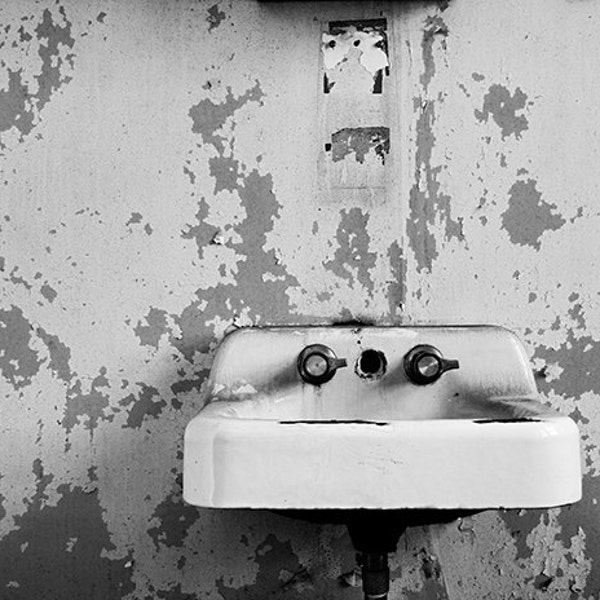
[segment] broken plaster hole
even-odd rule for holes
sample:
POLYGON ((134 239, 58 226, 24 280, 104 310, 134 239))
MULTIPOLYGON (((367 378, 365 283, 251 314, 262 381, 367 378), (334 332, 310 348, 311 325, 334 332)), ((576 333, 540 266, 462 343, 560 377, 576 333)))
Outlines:
POLYGON ((372 349, 367 349, 362 352, 357 361, 356 368, 355 370, 359 377, 366 379, 377 379, 383 376, 385 372, 387 364, 384 354, 380 351, 372 349))
POLYGON ((358 66, 359 72, 366 71, 372 79, 371 92, 380 95, 383 91, 383 77, 389 75, 387 23, 385 18, 349 21, 333 21, 328 24, 328 31, 323 32, 322 42, 323 64, 323 90, 326 94, 330 93, 335 84, 344 81, 344 77, 349 77, 351 81, 356 81, 357 71, 351 65, 358 66))

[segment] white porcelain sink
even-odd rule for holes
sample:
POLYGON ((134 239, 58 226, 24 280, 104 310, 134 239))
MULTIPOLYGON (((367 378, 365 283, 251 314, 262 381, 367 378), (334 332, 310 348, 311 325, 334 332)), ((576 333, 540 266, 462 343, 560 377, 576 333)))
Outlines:
MULTIPOLYGON (((487 327, 320 327, 241 329, 225 338, 218 351, 209 380, 206 406, 186 427, 184 453, 184 500, 197 506, 278 509, 392 509, 415 508, 465 509, 557 506, 577 501, 582 496, 578 429, 572 420, 541 404, 524 349, 516 337, 504 328, 487 327), (446 371, 433 383, 416 384, 407 376, 406 355, 421 344, 436 347, 445 358, 458 360, 458 368, 446 371), (335 371, 330 380, 320 385, 304 382, 298 368, 298 358, 305 347, 323 343, 348 365, 335 371)), ((425 374, 429 368, 426 360, 421 365, 425 374)))

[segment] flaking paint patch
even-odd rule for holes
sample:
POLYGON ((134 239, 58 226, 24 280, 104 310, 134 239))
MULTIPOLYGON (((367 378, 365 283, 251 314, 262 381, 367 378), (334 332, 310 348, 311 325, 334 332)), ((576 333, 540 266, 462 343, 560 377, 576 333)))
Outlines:
POLYGON ((159 417, 163 410, 167 405, 166 401, 161 398, 159 392, 155 387, 147 385, 143 383, 139 383, 141 390, 138 396, 131 394, 119 402, 120 406, 127 407, 127 421, 124 427, 135 428, 139 429, 142 425, 148 416, 155 418, 159 417))
POLYGON ((110 405, 110 400, 108 392, 109 384, 106 374, 106 368, 102 367, 98 375, 92 380, 89 392, 83 392, 81 380, 77 380, 73 386, 68 390, 62 425, 70 433, 76 424, 83 424, 88 430, 93 431, 101 420, 112 421, 115 415, 107 413, 110 405))
POLYGON ((494 122, 501 128, 502 140, 512 135, 517 139, 520 139, 522 132, 528 129, 528 122, 526 116, 522 114, 517 114, 525 109, 527 105, 527 96, 518 86, 512 95, 508 89, 501 85, 495 83, 489 87, 488 91, 484 97, 483 105, 481 110, 475 110, 475 116, 481 122, 487 122, 491 116, 494 122))
POLYGON ((402 313, 407 292, 406 287, 406 261, 404 257, 403 250, 398 242, 394 241, 388 249, 387 254, 390 266, 391 281, 388 283, 387 293, 390 315, 396 316, 399 309, 402 313))
POLYGON ((222 157, 225 149, 223 145, 227 137, 216 133, 222 129, 235 112, 249 102, 255 102, 262 105, 263 93, 257 80, 253 87, 237 98, 233 94, 231 88, 227 88, 227 93, 223 102, 215 103, 208 98, 202 100, 190 108, 188 114, 192 121, 192 133, 199 133, 204 143, 213 145, 222 157))
POLYGON ((440 15, 428 16, 425 22, 422 44, 422 56, 424 68, 420 78, 420 82, 425 92, 427 92, 428 87, 435 74, 436 70, 434 56, 434 46, 437 39, 441 40, 441 45, 444 52, 447 48, 445 39, 449 33, 448 27, 440 15))
MULTIPOLYGON (((268 233, 272 229, 281 207, 273 192, 273 182, 270 174, 263 174, 256 168, 250 169, 236 159, 232 135, 235 113, 250 102, 262 105, 263 94, 257 81, 255 86, 236 98, 228 87, 226 99, 217 105, 207 98, 193 106, 188 113, 192 121, 192 132, 200 134, 203 142, 212 146, 217 154, 209 159, 210 173, 215 183, 215 193, 222 191, 235 195, 245 216, 229 226, 235 238, 228 244, 236 253, 237 271, 235 282, 197 289, 198 300, 186 307, 181 314, 173 317, 181 332, 179 336, 171 338, 171 343, 192 363, 196 353, 208 354, 215 345, 215 325, 224 321, 234 325, 238 322, 250 323, 265 320, 270 323, 287 322, 292 312, 287 292, 298 285, 296 278, 286 272, 273 249, 265 249, 268 233)), ((204 245, 211 243, 218 228, 206 224, 210 208, 205 202, 198 214, 198 230, 191 226, 182 236, 186 239, 194 239, 198 247, 198 254, 202 258, 204 245)))
POLYGON ((62 342, 58 336, 48 333, 43 327, 38 327, 36 333, 46 346, 50 357, 49 367, 56 377, 66 382, 70 382, 73 376, 69 363, 71 356, 71 350, 62 342))
POLYGON ((600 370, 598 366, 600 362, 600 342, 589 336, 576 337, 571 329, 567 334, 565 342, 557 348, 553 348, 542 345, 536 347, 533 357, 541 361, 546 367, 555 366, 561 368, 560 375, 556 378, 546 378, 538 382, 538 387, 542 393, 552 392, 566 398, 580 399, 586 392, 600 393, 600 370))
POLYGON ((324 267, 337 276, 348 280, 352 287, 355 280, 363 286, 372 297, 374 285, 370 273, 376 263, 377 253, 369 251, 370 239, 367 228, 369 215, 358 208, 340 211, 341 219, 335 235, 338 243, 333 260, 324 263, 324 267))
POLYGON ((226 17, 226 15, 223 11, 219 10, 219 5, 218 3, 208 8, 207 13, 208 11, 207 22, 209 23, 209 27, 208 31, 210 32, 214 29, 218 28, 222 22, 226 17))
POLYGON ((215 226, 206 223, 209 211, 209 206, 205 199, 201 198, 198 204, 199 208, 196 214, 197 223, 188 225, 187 229, 182 232, 182 239, 194 239, 197 246, 198 257, 202 260, 204 253, 204 248, 210 244, 218 230, 215 226))
POLYGON ((332 162, 337 162, 343 160, 349 155, 354 155, 355 160, 360 163, 364 163, 367 154, 373 152, 384 164, 386 156, 390 151, 389 128, 385 127, 361 127, 359 128, 344 128, 332 134, 330 147, 332 162))
MULTIPOLYGON (((59 17, 48 9, 43 11, 41 20, 33 31, 38 42, 37 54, 41 62, 39 72, 33 77, 36 82, 35 88, 27 83, 29 74, 22 68, 14 70, 6 67, 8 75, 8 87, 0 92, 0 149, 7 149, 7 143, 2 134, 14 129, 18 133, 19 141, 23 141, 39 121, 41 112, 56 92, 71 81, 74 59, 73 49, 75 41, 71 34, 71 23, 67 20, 65 8, 59 5, 58 11, 59 17)), ((24 32, 21 26, 20 43, 28 45, 33 38, 31 34, 24 32)))
POLYGON ((143 324, 142 321, 138 321, 137 325, 134 329, 134 333, 138 338, 142 346, 150 346, 158 349, 160 339, 166 334, 170 332, 167 320, 167 314, 164 310, 151 307, 149 311, 144 318, 146 324, 143 324))
POLYGON ((40 289, 41 294, 48 302, 52 303, 56 298, 58 294, 54 288, 47 284, 43 284, 40 289))
POLYGON ((512 244, 527 245, 539 250, 541 246, 541 238, 544 232, 556 230, 563 226, 566 222, 562 216, 554 212, 557 206, 546 203, 542 198, 541 193, 537 190, 536 183, 532 178, 526 181, 516 181, 509 190, 509 200, 507 209, 502 215, 503 228, 508 232, 512 244))
POLYGON ((422 41, 422 54, 424 70, 420 80, 423 88, 423 96, 415 99, 414 105, 418 115, 416 126, 416 142, 414 183, 410 191, 409 200, 410 211, 407 226, 409 244, 414 254, 418 271, 431 271, 434 261, 439 254, 438 242, 434 233, 434 228, 444 225, 444 240, 456 239, 461 242, 464 238, 462 221, 451 219, 451 197, 441 191, 441 186, 437 179, 443 167, 431 165, 435 140, 434 130, 435 116, 435 101, 427 98, 429 85, 435 73, 435 64, 433 54, 434 43, 438 37, 444 47, 448 30, 440 16, 428 17, 422 41))
POLYGON ((96 491, 86 492, 81 488, 60 484, 57 489, 60 498, 55 506, 45 505, 46 489, 53 480, 52 474, 45 474, 41 461, 36 460, 33 469, 37 479, 37 490, 35 496, 29 501, 27 513, 15 517, 16 528, 0 540, 0 589, 12 600, 50 599, 54 600, 120 598, 134 591, 132 571, 125 566, 129 558, 108 559, 106 553, 116 550, 110 539, 96 491), (31 575, 35 565, 35 576, 31 575))
POLYGON ((304 600, 315 597, 312 579, 308 570, 299 560, 293 551, 289 542, 281 542, 271 533, 264 542, 257 547, 254 559, 259 568, 256 580, 252 585, 246 585, 237 589, 228 586, 222 576, 217 581, 217 590, 224 600, 263 600, 267 598, 286 598, 286 600, 304 600))
POLYGON ((175 490, 164 498, 156 507, 152 515, 152 520, 153 526, 148 529, 148 534, 152 539, 157 550, 160 546, 173 547, 181 547, 191 527, 200 518, 200 513, 197 508, 189 505, 183 501, 181 489, 181 485, 179 483, 175 490))
POLYGON ((583 481, 583 491, 582 498, 578 503, 563 508, 556 517, 561 528, 562 540, 574 540, 583 532, 585 537, 585 552, 580 552, 579 561, 588 556, 591 564, 589 571, 586 575, 584 584, 576 580, 576 574, 570 576, 574 579, 571 586, 572 591, 577 594, 575 598, 593 598, 600 589, 600 562, 594 559, 600 556, 600 522, 598 518, 598 507, 597 500, 600 496, 600 481, 598 477, 584 476, 583 481))
POLYGON ((0 371, 5 379, 17 390, 31 384, 33 378, 40 370, 41 362, 37 351, 33 350, 30 345, 32 338, 33 327, 25 317, 20 307, 13 306, 8 310, 0 310, 0 371))

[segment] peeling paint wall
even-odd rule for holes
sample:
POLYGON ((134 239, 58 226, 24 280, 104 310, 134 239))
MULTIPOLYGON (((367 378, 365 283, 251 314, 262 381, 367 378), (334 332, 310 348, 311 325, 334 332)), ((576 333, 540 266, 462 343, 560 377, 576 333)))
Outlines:
POLYGON ((263 512, 200 510, 181 500, 182 435, 186 422, 196 413, 216 346, 229 329, 250 324, 327 323, 355 318, 384 323, 498 323, 517 331, 528 346, 544 400, 580 423, 585 497, 577 506, 547 511, 487 512, 448 525, 409 529, 393 559, 392 598, 439 600, 598 598, 600 590, 599 471, 600 317, 597 235, 598 158, 597 111, 600 6, 593 2, 457 0, 449 2, 320 2, 258 3, 252 0, 152 2, 13 0, 0 5, 0 411, 0 599, 173 599, 361 598, 353 583, 354 554, 344 528, 310 524, 263 512))

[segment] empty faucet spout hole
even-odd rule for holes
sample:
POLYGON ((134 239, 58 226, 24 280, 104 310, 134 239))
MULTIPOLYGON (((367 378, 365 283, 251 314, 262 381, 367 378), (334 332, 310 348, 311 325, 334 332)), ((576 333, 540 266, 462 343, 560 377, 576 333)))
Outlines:
POLYGON ((367 379, 376 379, 381 377, 385 373, 387 362, 384 354, 380 351, 373 349, 366 349, 361 354, 357 361, 356 368, 356 373, 361 377, 367 379))

